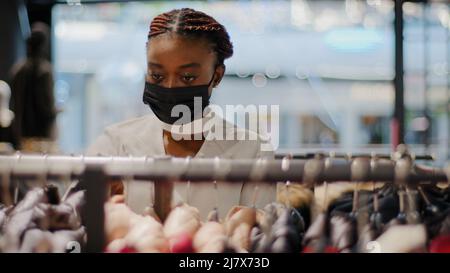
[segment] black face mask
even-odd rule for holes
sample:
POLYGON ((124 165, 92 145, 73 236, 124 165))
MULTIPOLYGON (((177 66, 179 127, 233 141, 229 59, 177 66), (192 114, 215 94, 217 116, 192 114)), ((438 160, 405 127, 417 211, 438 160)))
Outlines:
MULTIPOLYGON (((203 116, 203 111, 209 104, 209 87, 214 78, 214 74, 210 81, 207 85, 190 86, 184 87, 166 88, 159 85, 146 82, 143 97, 143 102, 148 105, 159 119, 164 122, 169 124, 173 124, 182 118, 181 123, 182 124, 188 123, 200 118, 203 116), (172 116, 172 109, 177 105, 186 105, 190 111, 190 118, 180 113, 180 116, 172 116), (198 111, 194 113, 194 98, 196 97, 200 98, 201 102, 201 109, 195 109, 198 111)), ((173 114, 177 115, 178 113, 173 114)))

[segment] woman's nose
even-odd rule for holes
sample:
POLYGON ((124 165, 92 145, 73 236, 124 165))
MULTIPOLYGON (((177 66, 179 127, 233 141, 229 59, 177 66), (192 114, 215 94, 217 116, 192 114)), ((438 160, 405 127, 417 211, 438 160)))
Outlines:
POLYGON ((178 84, 179 84, 176 78, 177 77, 170 77, 168 78, 167 79, 165 83, 164 83, 166 88, 171 88, 179 86, 178 84))

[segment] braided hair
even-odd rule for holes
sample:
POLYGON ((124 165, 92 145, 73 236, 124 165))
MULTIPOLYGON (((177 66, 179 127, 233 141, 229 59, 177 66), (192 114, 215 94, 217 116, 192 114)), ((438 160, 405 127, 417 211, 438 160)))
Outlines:
POLYGON ((213 45, 213 49, 217 55, 217 64, 223 65, 225 60, 233 55, 233 46, 230 40, 230 38, 224 26, 219 23, 212 17, 202 12, 187 8, 180 9, 175 9, 159 15, 153 19, 150 25, 150 30, 148 36, 149 42, 151 38, 164 33, 174 33, 191 38, 204 38, 213 45))

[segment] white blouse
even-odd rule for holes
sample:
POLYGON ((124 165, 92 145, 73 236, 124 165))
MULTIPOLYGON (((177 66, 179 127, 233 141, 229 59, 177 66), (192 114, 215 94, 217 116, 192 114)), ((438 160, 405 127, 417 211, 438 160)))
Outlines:
MULTIPOLYGON (((255 186, 258 185, 255 206, 261 208, 276 199, 276 184, 249 182, 239 182, 235 183, 217 181, 217 190, 215 190, 213 182, 190 182, 189 193, 186 186, 188 182, 182 182, 175 182, 172 203, 185 202, 199 209, 201 217, 205 219, 209 212, 218 204, 220 217, 224 218, 229 209, 236 205, 252 205, 255 194, 255 186)), ((145 116, 129 120, 109 126, 104 131, 88 149, 87 155, 96 156, 166 156, 163 141, 163 128, 161 123, 153 113, 145 116)), ((223 119, 219 118, 224 127, 224 131, 228 134, 234 132, 230 128, 234 129, 238 135, 243 136, 245 140, 225 140, 205 140, 195 158, 212 158, 216 157, 230 159, 274 158, 273 152, 261 151, 261 145, 269 143, 254 132, 239 128, 223 119)), ((143 213, 145 208, 152 205, 154 201, 153 183, 144 183, 137 181, 124 181, 125 202, 135 213, 143 213)))

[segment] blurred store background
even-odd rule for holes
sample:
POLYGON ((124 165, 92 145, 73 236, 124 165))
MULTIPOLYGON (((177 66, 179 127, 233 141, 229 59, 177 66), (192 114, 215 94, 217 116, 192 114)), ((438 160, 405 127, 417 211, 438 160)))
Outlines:
MULTIPOLYGON (((54 71, 56 104, 64 111, 58 116, 58 143, 63 153, 81 153, 107 125, 130 118, 151 113, 150 109, 141 102, 146 68, 145 47, 149 23, 156 14, 175 8, 190 7, 207 12, 227 27, 235 47, 235 55, 226 62, 227 68, 226 76, 213 95, 212 102, 219 105, 280 104, 279 152, 297 152, 301 153, 321 151, 390 153, 393 145, 391 121, 395 104, 395 0, 350 0, 334 1, 316 0, 244 1, 72 1, 1 1, 16 3, 18 23, 15 31, 2 29, 2 34, 16 35, 20 45, 20 35, 26 35, 27 26, 21 18, 28 15, 28 23, 45 17, 51 26, 51 59, 54 71)), ((446 1, 406 1, 402 5, 404 41, 403 45, 404 71, 404 141, 417 154, 435 154, 438 164, 449 160, 450 105, 450 3, 446 1)), ((24 50, 16 46, 14 59, 19 59, 24 50)), ((0 6, 0 18, 6 12, 0 6)))

